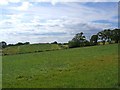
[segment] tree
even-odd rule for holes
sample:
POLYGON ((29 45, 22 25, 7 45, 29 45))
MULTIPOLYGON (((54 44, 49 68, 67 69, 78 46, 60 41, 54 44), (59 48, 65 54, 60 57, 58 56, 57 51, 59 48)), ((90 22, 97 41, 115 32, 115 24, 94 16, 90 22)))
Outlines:
POLYGON ((104 45, 106 41, 110 43, 112 42, 110 41, 115 41, 115 43, 116 43, 120 42, 120 29, 116 29, 110 30, 111 29, 106 29, 98 33, 99 39, 102 40, 103 44, 104 45))
POLYGON ((98 34, 97 34, 100 40, 102 40, 103 45, 105 45, 105 42, 107 39, 105 32, 106 31, 100 31, 102 32, 98 32, 98 34))
POLYGON ((58 44, 57 41, 55 41, 50 44, 58 44))
POLYGON ((97 45, 98 37, 98 35, 92 35, 90 41, 91 45, 97 45))
POLYGON ((24 45, 26 45, 30 44, 30 42, 25 42, 24 45))
POLYGON ((112 36, 112 31, 109 29, 108 29, 104 30, 104 31, 106 35, 107 42, 109 42, 109 45, 111 43, 112 39, 111 40, 112 36))
POLYGON ((0 42, 0 48, 4 48, 7 47, 7 43, 5 41, 1 41, 3 42, 0 42))
POLYGON ((6 46, 14 46, 14 44, 9 44, 6 46))
POLYGON ((106 41, 110 43, 111 43, 112 38, 111 40, 112 37, 112 33, 110 29, 106 29, 102 31, 97 34, 100 40, 102 40, 103 45, 104 45, 106 41))
POLYGON ((112 35, 111 39, 115 41, 115 43, 119 43, 120 41, 120 29, 115 29, 113 30, 112 31, 112 35))
POLYGON ((71 40, 71 41, 68 42, 69 49, 70 48, 79 47, 80 46, 79 42, 71 40))
POLYGON ((15 44, 15 46, 23 45, 25 44, 21 42, 17 42, 19 43, 15 44))
POLYGON ((79 33, 77 33, 72 40, 68 42, 69 47, 71 48, 75 47, 84 46, 84 42, 86 41, 85 36, 83 36, 83 32, 79 33))
POLYGON ((85 46, 90 46, 91 45, 89 41, 87 40, 85 40, 84 45, 85 46))

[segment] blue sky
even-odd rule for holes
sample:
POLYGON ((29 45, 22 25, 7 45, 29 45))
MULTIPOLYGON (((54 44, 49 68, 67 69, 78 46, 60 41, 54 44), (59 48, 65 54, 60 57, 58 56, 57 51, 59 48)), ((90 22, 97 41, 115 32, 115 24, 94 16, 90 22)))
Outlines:
MULTIPOLYGON (((111 28, 109 29, 117 28, 118 26, 118 4, 117 0, 115 1, 117 2, 107 2, 107 0, 104 0, 105 2, 57 2, 54 0, 51 2, 48 0, 48 2, 44 2, 44 0, 41 3, 41 0, 35 1, 37 0, 26 0, 28 1, 22 0, 2 0, 0 4, 0 12, 1 10, 0 19, 0 41, 6 41, 7 43, 11 43, 24 42, 28 41, 32 43, 37 43, 44 42, 44 43, 56 41, 59 42, 67 42, 72 39, 75 34, 81 32, 85 33, 84 34, 88 40, 92 34, 95 34, 100 31, 104 29, 111 28)), ((95 0, 98 1, 100 0, 95 0)))

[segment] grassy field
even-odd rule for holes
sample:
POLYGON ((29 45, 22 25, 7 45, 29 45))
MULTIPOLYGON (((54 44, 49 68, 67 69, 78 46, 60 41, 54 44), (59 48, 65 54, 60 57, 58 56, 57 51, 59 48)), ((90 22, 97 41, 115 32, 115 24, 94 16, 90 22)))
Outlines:
POLYGON ((31 44, 29 45, 25 45, 15 46, 11 46, 4 49, 3 50, 3 54, 5 55, 18 54, 30 53, 37 52, 49 51, 54 50, 62 49, 63 48, 59 45, 55 44, 31 44))
POLYGON ((69 49, 61 50, 46 52, 33 53, 25 54, 11 55, 7 56, 3 56, 3 88, 110 88, 117 87, 118 83, 118 45, 116 44, 111 44, 113 45, 96 46, 80 48, 69 49))

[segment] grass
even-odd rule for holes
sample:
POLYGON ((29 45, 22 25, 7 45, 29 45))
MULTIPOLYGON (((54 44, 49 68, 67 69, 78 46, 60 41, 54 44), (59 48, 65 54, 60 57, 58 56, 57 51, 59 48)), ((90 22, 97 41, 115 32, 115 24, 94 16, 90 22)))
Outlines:
POLYGON ((48 51, 55 50, 62 49, 59 45, 55 44, 32 44, 28 45, 24 45, 16 46, 11 46, 4 49, 3 50, 3 54, 5 55, 18 54, 30 53, 37 52, 47 51, 50 50, 48 51))
POLYGON ((15 55, 3 56, 3 88, 110 88, 117 87, 118 83, 118 50, 118 45, 116 44, 111 44, 113 45, 96 46, 80 48, 68 49, 55 51, 47 52, 32 53, 15 55))

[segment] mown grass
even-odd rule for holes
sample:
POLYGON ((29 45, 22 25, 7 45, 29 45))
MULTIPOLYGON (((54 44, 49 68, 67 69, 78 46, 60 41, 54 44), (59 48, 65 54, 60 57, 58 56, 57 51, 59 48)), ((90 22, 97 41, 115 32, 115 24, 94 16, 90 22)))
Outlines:
POLYGON ((112 88, 117 87, 118 83, 118 45, 116 44, 112 44, 114 45, 97 46, 80 48, 70 49, 61 50, 48 52, 43 52, 17 55, 3 56, 3 88, 112 88))

